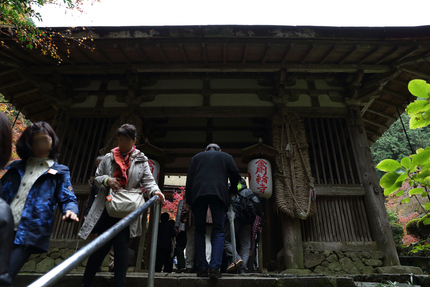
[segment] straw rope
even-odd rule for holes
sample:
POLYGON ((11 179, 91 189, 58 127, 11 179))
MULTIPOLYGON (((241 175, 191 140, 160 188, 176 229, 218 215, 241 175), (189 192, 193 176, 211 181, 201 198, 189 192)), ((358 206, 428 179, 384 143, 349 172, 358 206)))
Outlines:
POLYGON ((315 214, 316 210, 314 187, 314 179, 311 175, 311 171, 308 152, 308 147, 306 135, 303 123, 297 112, 290 112, 285 109, 280 113, 275 115, 272 120, 273 142, 274 146, 278 151, 276 158, 276 166, 279 173, 275 173, 274 177, 276 205, 279 210, 294 218, 298 218, 305 219, 315 214))

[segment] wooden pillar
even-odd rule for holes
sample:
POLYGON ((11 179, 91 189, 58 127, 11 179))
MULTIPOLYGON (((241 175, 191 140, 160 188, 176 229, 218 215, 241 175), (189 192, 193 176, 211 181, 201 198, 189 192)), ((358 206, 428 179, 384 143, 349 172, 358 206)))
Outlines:
POLYGON ((361 176, 362 184, 365 190, 365 205, 369 223, 373 239, 377 244, 379 250, 385 253, 383 261, 385 266, 391 266, 400 265, 399 259, 397 253, 388 218, 384 204, 384 196, 380 187, 367 139, 362 119, 360 110, 358 106, 347 106, 348 116, 348 124, 351 136, 353 147, 357 155, 357 163, 358 171, 361 176))
POLYGON ((284 260, 286 269, 304 269, 303 250, 303 244, 302 240, 301 231, 300 219, 288 217, 285 213, 281 213, 281 221, 283 241, 283 246, 284 260))
POLYGON ((273 243, 275 236, 279 235, 278 229, 275 225, 275 214, 273 206, 274 206, 274 197, 273 197, 263 201, 263 213, 264 211, 263 218, 264 222, 263 229, 261 235, 261 242, 259 247, 262 251, 263 257, 258 260, 262 268, 267 268, 272 260, 276 260, 276 252, 275 247, 273 243))

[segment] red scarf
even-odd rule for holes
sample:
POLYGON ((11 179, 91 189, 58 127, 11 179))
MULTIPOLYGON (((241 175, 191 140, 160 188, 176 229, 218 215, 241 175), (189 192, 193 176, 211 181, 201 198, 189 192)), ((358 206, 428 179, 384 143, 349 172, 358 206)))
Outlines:
POLYGON ((131 158, 131 154, 135 151, 136 147, 134 145, 133 147, 124 157, 122 154, 119 148, 119 147, 114 148, 113 150, 113 154, 115 161, 117 165, 115 169, 114 176, 117 180, 121 186, 125 188, 128 180, 127 172, 130 166, 131 158))

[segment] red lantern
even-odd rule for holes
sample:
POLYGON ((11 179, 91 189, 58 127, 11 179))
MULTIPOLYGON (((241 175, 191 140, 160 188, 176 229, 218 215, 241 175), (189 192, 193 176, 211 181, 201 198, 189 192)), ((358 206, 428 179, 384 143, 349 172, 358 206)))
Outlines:
POLYGON ((271 165, 269 161, 261 158, 259 158, 250 161, 248 165, 248 172, 250 189, 255 193, 259 193, 259 197, 270 198, 272 194, 272 176, 271 165))
POLYGON ((152 174, 157 184, 158 184, 160 172, 160 166, 158 162, 152 159, 148 159, 148 164, 150 168, 152 174))

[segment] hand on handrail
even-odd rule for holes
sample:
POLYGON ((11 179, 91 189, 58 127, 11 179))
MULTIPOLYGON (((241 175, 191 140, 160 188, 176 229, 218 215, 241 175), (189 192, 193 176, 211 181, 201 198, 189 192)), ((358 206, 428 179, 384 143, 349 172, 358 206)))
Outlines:
POLYGON ((166 204, 165 203, 165 199, 164 194, 159 191, 157 191, 153 193, 155 194, 153 195, 157 195, 159 196, 159 200, 160 200, 162 205, 166 204))

